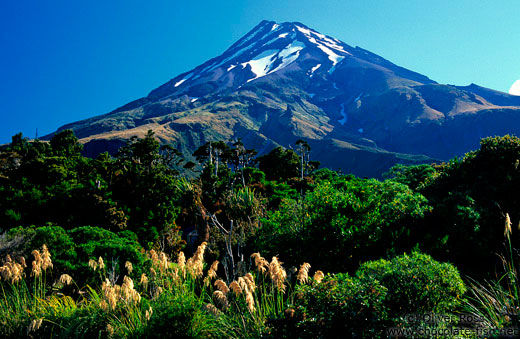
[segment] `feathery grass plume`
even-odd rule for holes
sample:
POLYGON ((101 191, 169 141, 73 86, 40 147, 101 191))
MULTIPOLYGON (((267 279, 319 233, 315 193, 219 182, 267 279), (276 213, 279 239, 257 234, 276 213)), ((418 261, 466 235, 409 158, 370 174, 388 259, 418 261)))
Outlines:
POLYGON ((121 286, 121 290, 123 298, 126 302, 136 304, 140 302, 141 301, 141 297, 139 293, 134 289, 134 284, 132 280, 132 279, 127 276, 124 276, 123 280, 123 284, 121 286))
POLYGON ((19 262, 22 267, 22 268, 26 268, 27 267, 25 257, 21 256, 19 258, 19 262))
POLYGON ((178 266, 181 271, 185 269, 184 268, 186 264, 186 259, 184 253, 181 251, 178 256, 177 262, 178 266))
POLYGON ((156 252, 156 251, 152 249, 152 250, 149 251, 149 254, 150 258, 152 261, 153 266, 158 267, 159 265, 159 257, 156 252))
POLYGON ((157 286, 154 291, 153 298, 154 299, 158 298, 161 294, 162 294, 163 290, 160 286, 157 286))
POLYGON ((43 243, 42 250, 42 264, 41 266, 44 271, 48 269, 46 268, 53 268, 52 259, 51 261, 51 256, 46 245, 44 244, 43 243))
POLYGON ((145 318, 148 322, 150 319, 153 314, 153 310, 151 306, 150 306, 148 310, 146 310, 145 314, 145 318))
POLYGON ((246 281, 248 288, 248 289, 250 292, 254 292, 256 290, 256 286, 253 275, 251 273, 247 273, 244 277, 245 282, 246 281))
POLYGON ((324 273, 320 270, 319 270, 317 271, 316 271, 313 277, 314 280, 318 283, 320 283, 324 277, 324 273))
POLYGON ((245 293, 248 293, 249 291, 249 287, 247 282, 246 281, 243 277, 239 277, 237 280, 238 284, 243 291, 245 291, 245 293))
POLYGON ((152 278, 156 276, 157 274, 154 268, 152 266, 150 269, 150 274, 152 278))
POLYGON ((112 337, 114 334, 114 330, 112 326, 110 325, 112 324, 107 324, 106 330, 109 337, 112 337))
POLYGON ((100 270, 103 270, 105 267, 105 265, 102 257, 100 256, 98 259, 98 266, 100 270))
POLYGON ((295 311, 293 308, 290 308, 286 309, 284 313, 285 313, 285 317, 288 318, 294 318, 296 312, 295 311))
POLYGON ((28 336, 31 332, 36 331, 41 327, 43 319, 39 318, 41 319, 36 319, 32 320, 27 330, 27 334, 28 336))
POLYGON ((205 305, 204 310, 209 313, 213 315, 214 316, 219 316, 220 312, 213 304, 209 303, 205 305))
POLYGON ((67 286, 71 284, 73 280, 71 276, 67 274, 62 274, 59 279, 59 283, 65 286, 67 286))
POLYGON ((221 307, 225 310, 228 308, 228 301, 226 296, 222 291, 218 290, 213 292, 213 296, 218 303, 219 303, 221 307))
POLYGON ((200 278, 203 274, 204 252, 207 246, 207 242, 203 242, 198 247, 195 253, 192 258, 188 259, 186 266, 187 270, 189 271, 191 275, 200 278))
POLYGON ((100 301, 100 306, 103 310, 107 311, 110 307, 111 310, 115 310, 119 296, 116 292, 115 288, 110 285, 110 282, 106 281, 102 283, 102 289, 104 300, 100 301))
POLYGON ((97 270, 98 266, 98 265, 97 261, 96 261, 92 259, 90 259, 89 262, 89 267, 95 271, 97 270))
POLYGON ((148 285, 149 280, 145 273, 142 273, 140 281, 140 283, 143 287, 145 291, 146 289, 147 291, 148 285))
POLYGON ((215 281, 214 285, 217 289, 225 294, 229 293, 230 290, 226 283, 221 279, 219 279, 215 281))
POLYGON ((210 284, 211 280, 215 278, 217 275, 216 270, 217 272, 219 261, 215 260, 208 271, 206 278, 204 280, 204 286, 208 286, 210 284))
POLYGON ((160 252, 159 257, 159 266, 161 270, 162 271, 163 271, 167 270, 169 266, 169 262, 167 257, 165 253, 164 252, 160 252))
POLYGON ((43 262, 40 252, 37 250, 33 250, 31 254, 34 256, 34 259, 32 263, 32 271, 31 275, 37 277, 39 277, 41 274, 42 270, 42 266, 43 262))
POLYGON ((100 301, 99 305, 102 310, 106 312, 107 310, 108 312, 108 306, 109 308, 107 301, 106 303, 106 299, 105 301, 104 299, 100 301))
POLYGON ((255 260, 255 265, 258 271, 262 273, 266 273, 269 266, 269 262, 264 258, 257 252, 258 253, 254 253, 250 256, 255 260))
POLYGON ((297 280, 302 284, 307 283, 308 279, 308 273, 311 266, 309 263, 303 263, 300 267, 300 268, 297 275, 297 280))
POLYGON ((507 213, 506 212, 505 221, 505 226, 504 233, 504 237, 509 237, 512 231, 511 226, 512 225, 509 214, 507 213))
POLYGON ((128 274, 131 274, 133 270, 133 266, 131 262, 127 261, 125 263, 125 267, 127 270, 128 274))
POLYGON ((285 287, 286 287, 284 283, 287 277, 286 272, 282 267, 282 263, 278 261, 278 259, 275 255, 272 259, 271 263, 269 265, 269 271, 270 277, 272 281, 277 288, 283 292, 285 292, 285 287))
POLYGON ((13 284, 21 280, 22 280, 24 274, 23 267, 22 265, 18 263, 13 261, 10 255, 7 255, 6 258, 5 263, 4 265, 0 267, 0 274, 2 278, 3 279, 12 283, 13 284))
POLYGON ((218 268, 219 261, 217 260, 215 260, 212 264, 208 272, 208 277, 210 277, 212 279, 216 277, 216 272, 218 268))
POLYGON ((239 285, 237 281, 234 281, 230 283, 229 287, 237 296, 241 294, 242 293, 242 289, 239 285))
POLYGON ((248 290, 245 294, 246 302, 247 307, 250 312, 252 313, 256 310, 255 305, 254 298, 251 292, 249 291, 248 290))

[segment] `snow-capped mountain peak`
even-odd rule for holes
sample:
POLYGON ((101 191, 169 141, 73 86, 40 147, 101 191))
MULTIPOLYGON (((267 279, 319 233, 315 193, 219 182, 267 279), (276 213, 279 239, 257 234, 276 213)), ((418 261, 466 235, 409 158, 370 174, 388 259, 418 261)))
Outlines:
MULTIPOLYGON (((263 21, 219 56, 210 60, 190 71, 178 76, 154 91, 150 95, 156 97, 162 97, 181 92, 185 92, 203 82, 216 81, 221 89, 238 88, 243 85, 268 75, 287 70, 292 64, 302 59, 304 55, 317 61, 309 68, 309 76, 314 76, 317 71, 332 74, 341 62, 346 58, 352 55, 353 48, 334 38, 329 37, 311 29, 300 23, 289 22, 278 24, 272 21, 263 21)), ((197 93, 199 97, 205 93, 197 93)))

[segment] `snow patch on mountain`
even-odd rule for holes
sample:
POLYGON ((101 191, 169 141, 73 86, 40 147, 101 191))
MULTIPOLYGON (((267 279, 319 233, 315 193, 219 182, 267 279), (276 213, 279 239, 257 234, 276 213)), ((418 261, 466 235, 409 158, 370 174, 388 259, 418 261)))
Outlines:
POLYGON ((261 53, 251 60, 246 62, 242 63, 242 67, 250 66, 252 71, 256 76, 246 81, 249 82, 284 68, 293 62, 299 57, 299 53, 305 46, 305 44, 297 40, 292 42, 283 49, 281 50, 267 50, 261 53), (279 62, 278 66, 273 69, 275 62, 279 62))
POLYGON ((253 78, 248 80, 247 82, 251 81, 264 76, 269 72, 269 69, 273 62, 274 56, 279 52, 276 50, 268 50, 263 52, 251 60, 242 64, 245 68, 248 64, 251 68, 251 70, 256 76, 253 78))
POLYGON ((346 121, 347 123, 348 117, 346 113, 345 114, 345 109, 344 104, 341 104, 341 108, 340 113, 342 115, 342 119, 338 120, 338 121, 341 125, 345 125, 346 121))
POLYGON ((179 81, 175 83, 174 87, 178 87, 179 86, 187 80, 191 78, 193 74, 194 73, 189 73, 189 74, 184 77, 184 78, 179 81))
POLYGON ((283 49, 283 50, 278 53, 278 58, 282 58, 282 62, 280 64, 277 68, 273 70, 273 72, 277 72, 276 71, 284 68, 296 60, 299 56, 299 52, 304 48, 305 48, 305 44, 297 40, 295 41, 294 41, 283 49))
POLYGON ((310 77, 312 77, 314 73, 317 69, 321 67, 321 64, 317 64, 317 65, 311 68, 310 73, 310 77))

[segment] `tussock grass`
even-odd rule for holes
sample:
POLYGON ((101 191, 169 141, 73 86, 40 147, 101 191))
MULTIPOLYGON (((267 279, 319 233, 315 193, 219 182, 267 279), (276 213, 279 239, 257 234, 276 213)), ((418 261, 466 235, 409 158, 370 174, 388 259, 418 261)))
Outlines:
MULTIPOLYGON (((164 333, 173 337, 177 335, 196 338, 236 337, 245 338, 261 337, 266 331, 266 320, 284 316, 285 309, 292 299, 294 284, 310 283, 309 272, 310 266, 307 262, 301 265, 296 281, 289 281, 283 263, 275 256, 269 262, 258 253, 251 255, 252 271, 228 282, 218 276, 219 261, 207 264, 204 259, 207 243, 202 243, 191 258, 186 259, 182 251, 174 261, 161 251, 150 250, 147 254, 150 266, 139 276, 131 276, 135 266, 130 262, 126 262, 123 271, 127 274, 118 279, 108 271, 103 258, 90 258, 88 265, 99 277, 99 285, 78 287, 72 276, 65 273, 53 282, 49 281, 53 267, 50 251, 46 246, 32 252, 34 259, 28 268, 24 257, 14 260, 8 255, 0 269, 1 280, 0 285, 0 335, 4 337, 39 337, 54 336, 134 338, 152 337, 164 333), (70 296, 66 291, 74 291, 70 296)), ((313 283, 319 282, 324 274, 317 270, 313 283)))

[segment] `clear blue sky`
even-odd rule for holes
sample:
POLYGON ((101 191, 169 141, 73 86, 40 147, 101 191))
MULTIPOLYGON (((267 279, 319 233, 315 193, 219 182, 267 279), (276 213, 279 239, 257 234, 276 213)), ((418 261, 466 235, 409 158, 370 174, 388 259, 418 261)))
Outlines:
POLYGON ((21 0, 0 2, 0 143, 9 142, 12 135, 20 131, 33 138, 37 127, 40 136, 53 131, 63 124, 104 113, 142 96, 180 73, 188 70, 221 53, 235 41, 264 19, 280 22, 298 21, 321 32, 335 37, 351 45, 365 48, 399 65, 424 74, 441 83, 464 85, 473 83, 507 92, 516 79, 520 79, 520 0, 491 1, 487 0, 356 0, 320 0, 190 1, 182 0, 160 1, 88 1, 21 0))

